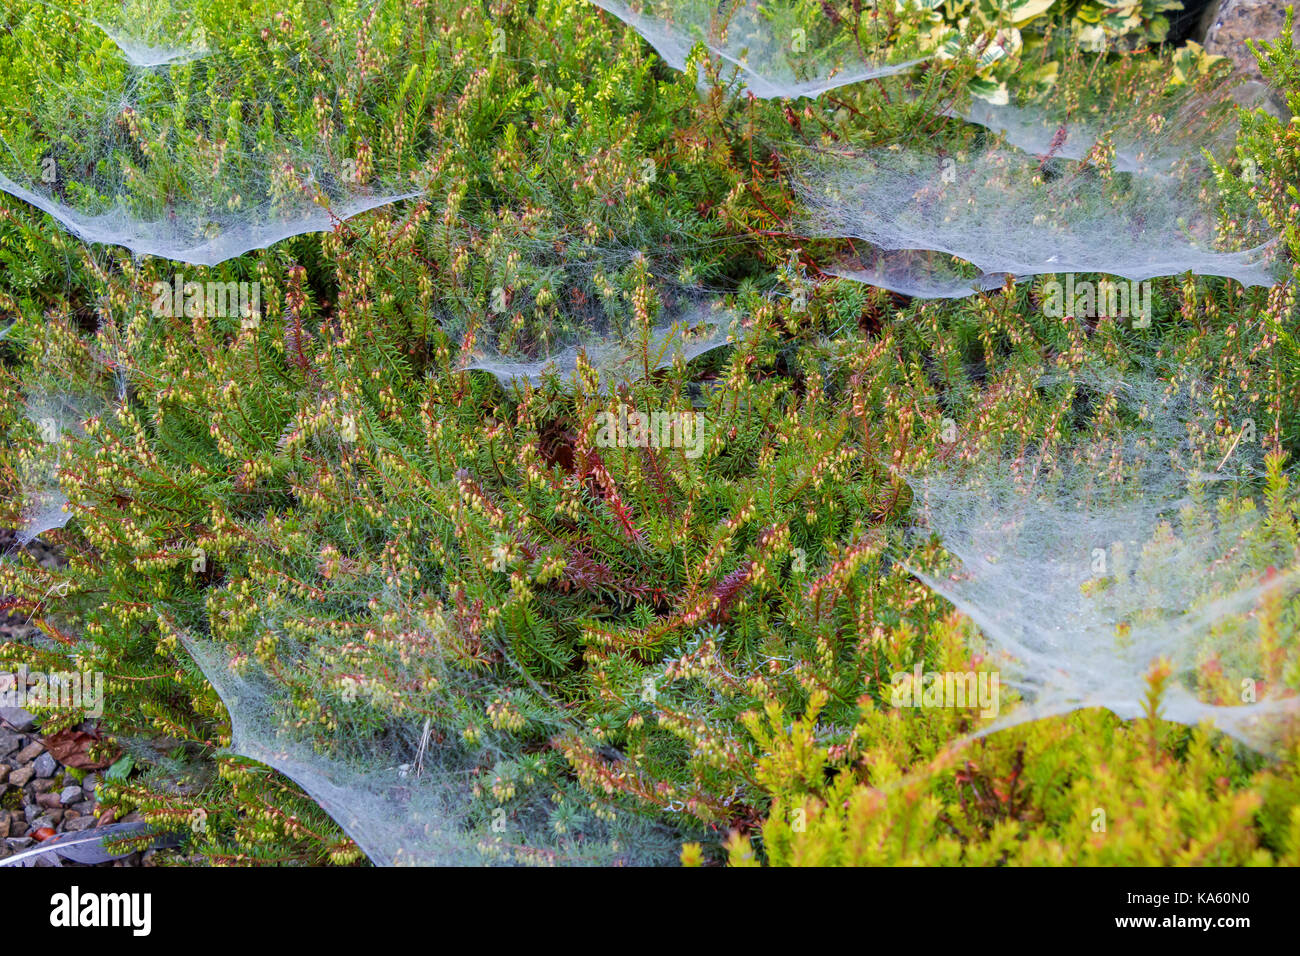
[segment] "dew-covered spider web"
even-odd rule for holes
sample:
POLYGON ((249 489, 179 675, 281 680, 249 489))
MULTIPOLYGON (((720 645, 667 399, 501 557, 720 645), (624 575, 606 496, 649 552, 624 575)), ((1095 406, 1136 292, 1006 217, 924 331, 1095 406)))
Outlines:
POLYGON ((972 430, 958 438, 933 465, 908 478, 915 495, 914 510, 944 549, 931 565, 910 567, 917 576, 976 622, 1003 685, 1015 688, 1023 703, 980 732, 1086 707, 1106 707, 1125 720, 1142 715, 1151 671, 1165 661, 1170 673, 1160 716, 1187 725, 1208 722, 1253 748, 1270 751, 1294 728, 1300 699, 1287 695, 1280 675, 1284 602, 1300 590, 1295 543, 1269 536, 1267 504, 1252 500, 1250 481, 1265 467, 1253 419, 1224 424, 1213 411, 1208 388, 1183 369, 1083 367, 1047 369, 1037 381, 1005 381, 991 387, 1025 391, 1027 408, 1034 394, 1056 395, 1058 435, 1073 416, 1087 421, 1078 436, 1045 442, 972 430))
MULTIPOLYGON (((310 43, 284 40, 274 18, 255 19, 255 4, 232 4, 225 12, 250 18, 230 24, 221 49, 200 57, 145 52, 134 37, 166 12, 147 4, 103 5, 116 13, 118 27, 42 5, 5 5, 2 16, 12 43, 22 46, 33 69, 32 78, 12 77, 0 94, 0 189, 44 212, 84 242, 122 245, 134 252, 209 266, 303 233, 330 231, 340 222, 365 211, 420 194, 413 176, 418 157, 375 156, 366 143, 326 120, 340 91, 325 76, 358 83, 366 70, 364 34, 389 4, 346 3, 310 43), (265 91, 284 88, 283 77, 317 74, 321 89, 304 84, 298 115, 319 115, 322 124, 293 129, 265 91), (123 57, 103 40, 106 28, 129 56, 123 57), (139 60, 165 60, 167 69, 142 69, 139 60)), ((176 38, 188 33, 158 26, 158 32, 176 38)))
POLYGON ((16 530, 15 540, 19 546, 25 545, 44 533, 64 527, 72 517, 72 510, 60 484, 59 475, 65 441, 83 436, 85 420, 103 411, 103 403, 89 397, 78 397, 69 392, 52 390, 30 393, 25 411, 26 418, 35 428, 37 439, 18 459, 23 502, 20 523, 16 530))
POLYGON ((1021 276, 1054 273, 1104 273, 1135 280, 1189 272, 1233 278, 1245 285, 1273 285, 1276 275, 1271 259, 1274 246, 1266 242, 1239 250, 1220 249, 1206 181, 1190 170, 1148 176, 1101 172, 1083 162, 1050 167, 1029 154, 1006 146, 989 145, 940 157, 930 150, 881 148, 859 153, 837 152, 811 156, 797 185, 808 212, 804 227, 809 235, 851 238, 887 251, 928 250, 969 262, 998 285, 1005 274, 1021 276))
POLYGON ((655 299, 659 301, 658 313, 646 324, 638 324, 635 318, 626 315, 626 303, 610 302, 604 315, 584 315, 568 341, 527 361, 517 349, 504 352, 490 346, 478 347, 474 336, 465 336, 460 368, 490 372, 505 386, 526 382, 536 387, 551 376, 564 380, 583 367, 591 370, 604 388, 645 378, 660 369, 689 361, 728 344, 740 324, 740 316, 715 296, 688 295, 663 285, 655 299))
MULTIPOLYGON (((206 29, 202 21, 196 14, 197 5, 190 0, 101 0, 80 4, 61 4, 52 0, 40 0, 48 7, 65 12, 97 27, 116 44, 127 61, 134 67, 153 68, 198 59, 210 53, 206 29)), ((252 7, 252 2, 241 4, 237 9, 241 12, 252 7)))
POLYGON ((1117 172, 1150 174, 1173 173, 1178 163, 1201 163, 1203 149, 1220 156, 1230 144, 1235 126, 1225 93, 1186 87, 1173 93, 1123 90, 1110 91, 1087 109, 1068 105, 1068 97, 1059 91, 1030 101, 998 105, 975 97, 964 108, 947 110, 947 114, 988 129, 1007 144, 1033 156, 1108 163, 1117 172))
POLYGON ((653 0, 591 0, 633 28, 651 44, 669 66, 684 71, 694 46, 702 45, 726 77, 735 74, 739 92, 748 92, 759 98, 815 97, 829 90, 870 79, 900 73, 923 61, 918 59, 889 62, 889 31, 863 7, 853 24, 827 5, 789 0, 653 0))
POLYGON ((1275 234, 1253 209, 1223 209, 1217 177, 1224 174, 1253 182, 1254 166, 1238 164, 1231 154, 1235 121, 1230 94, 1205 78, 1173 87, 1126 67, 1105 88, 1089 89, 1085 100, 1059 86, 1048 92, 1026 90, 1003 105, 975 97, 938 111, 956 122, 936 137, 854 146, 846 142, 794 150, 792 184, 805 209, 794 227, 810 237, 843 240, 842 253, 821 271, 920 298, 952 298, 1000 288, 1009 275, 1019 279, 1042 274, 1099 273, 1139 280, 1188 272, 1230 278, 1248 286, 1274 284, 1281 275, 1275 234))
POLYGON ((1002 287, 1008 279, 1015 280, 1015 276, 981 273, 967 263, 941 252, 911 249, 887 250, 863 243, 855 244, 856 254, 851 252, 832 263, 821 267, 823 274, 885 289, 899 294, 922 299, 953 299, 967 297, 980 292, 992 292, 1002 287))
POLYGON ((274 768, 301 785, 377 865, 637 865, 670 863, 679 851, 681 834, 638 815, 577 798, 563 780, 550 779, 543 761, 518 750, 517 735, 524 730, 549 735, 560 747, 590 734, 557 703, 540 709, 525 688, 538 689, 507 644, 476 624, 477 609, 437 605, 411 606, 390 587, 373 597, 379 633, 335 633, 304 620, 277 618, 273 599, 261 630, 275 641, 274 677, 257 657, 178 630, 178 636, 224 704, 231 717, 231 752, 274 768), (311 701, 323 719, 306 725, 300 717, 304 701, 311 701), (465 668, 461 652, 471 647, 482 658, 480 668, 465 668))

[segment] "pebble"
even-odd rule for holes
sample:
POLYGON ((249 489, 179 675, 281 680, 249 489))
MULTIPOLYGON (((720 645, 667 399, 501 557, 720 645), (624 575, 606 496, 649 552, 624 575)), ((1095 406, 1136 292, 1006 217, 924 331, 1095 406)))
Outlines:
MULTIPOLYGON (((0 797, 4 797, 7 807, 0 807, 0 860, 32 847, 41 838, 62 833, 80 833, 115 822, 116 812, 99 807, 96 791, 102 780, 100 773, 91 773, 79 778, 76 772, 62 766, 36 735, 37 718, 22 708, 0 708, 0 797)), ((153 853, 145 857, 138 853, 126 859, 112 862, 111 866, 153 865, 153 853)), ((0 643, 5 639, 5 616, 0 613, 0 643)), ((41 857, 36 866, 56 865, 51 859, 41 857)), ((142 815, 137 812, 124 816, 125 821, 140 820, 142 815)), ((0 529, 0 545, 4 540, 4 532, 0 529)))
POLYGON ((8 780, 9 784, 20 787, 25 785, 33 778, 35 771, 33 767, 29 765, 17 768, 10 773, 8 780))
POLYGON ((56 771, 58 766, 53 756, 48 753, 42 753, 35 761, 33 765, 37 776, 43 778, 51 778, 56 771))
POLYGON ((24 764, 31 762, 45 751, 43 744, 38 741, 32 741, 18 752, 15 759, 19 762, 24 764))
POLYGON ((36 717, 29 712, 22 708, 14 707, 0 707, 0 720, 2 720, 19 732, 25 732, 31 730, 35 725, 36 717))

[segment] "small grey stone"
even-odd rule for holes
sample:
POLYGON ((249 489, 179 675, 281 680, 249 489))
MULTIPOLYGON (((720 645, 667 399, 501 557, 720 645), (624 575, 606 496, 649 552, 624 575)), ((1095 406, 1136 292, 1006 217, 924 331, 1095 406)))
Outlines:
POLYGON ((32 832, 37 831, 43 828, 48 828, 53 829, 56 825, 56 821, 52 817, 48 816, 41 816, 36 819, 29 822, 29 827, 32 832))
POLYGON ((26 804, 23 808, 23 812, 27 823, 29 824, 41 814, 43 808, 35 804, 26 804))
POLYGON ((74 818, 65 820, 64 827, 65 832, 79 832, 91 828, 95 825, 95 818, 90 815, 82 815, 74 818))
POLYGON ((10 773, 10 768, 6 765, 0 764, 0 785, 6 782, 10 773))
POLYGON ((31 762, 44 752, 44 745, 38 741, 32 741, 18 752, 17 758, 20 763, 27 763, 31 762))
POLYGON ((95 809, 96 803, 92 800, 81 800, 70 805, 68 809, 74 810, 82 814, 93 814, 95 809))
POLYGON ((96 787, 100 780, 99 775, 92 773, 86 776, 81 782, 81 786, 88 796, 93 796, 96 787))
MULTIPOLYGON (((1246 80, 1234 89, 1233 97, 1241 106, 1260 108, 1284 121, 1290 118, 1284 97, 1277 91, 1271 92, 1254 55, 1247 44, 1248 40, 1273 40, 1281 35, 1287 0, 1216 0, 1207 6, 1201 16, 1197 30, 1191 38, 1202 44, 1206 54, 1225 56, 1233 65, 1236 76, 1246 80)), ((1292 26, 1293 40, 1300 40, 1300 20, 1292 26)))
POLYGON ((23 739, 19 734, 6 732, 0 732, 0 757, 4 757, 16 751, 20 748, 23 739))
POLYGON ((18 851, 30 848, 34 842, 32 837, 18 836, 20 837, 9 837, 6 842, 13 851, 18 851))
POLYGON ((82 790, 80 786, 72 785, 63 788, 59 795, 61 803, 65 806, 72 806, 82 800, 82 790))
POLYGON ((18 731, 24 732, 34 728, 36 717, 22 708, 14 707, 0 707, 0 718, 18 731))
POLYGON ((20 787, 26 785, 32 778, 35 772, 33 766, 25 766, 14 770, 10 773, 8 782, 12 785, 20 787))
POLYGON ((33 765, 37 776, 43 778, 51 778, 57 770, 58 765, 53 756, 48 753, 42 753, 35 761, 33 765))

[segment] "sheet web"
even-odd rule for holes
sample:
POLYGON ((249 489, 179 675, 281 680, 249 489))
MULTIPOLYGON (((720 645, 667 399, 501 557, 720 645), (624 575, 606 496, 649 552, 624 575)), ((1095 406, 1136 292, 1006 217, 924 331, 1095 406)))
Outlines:
POLYGON ((173 628, 231 715, 231 752, 275 768, 301 785, 377 865, 521 864, 526 865, 632 865, 672 863, 680 847, 681 833, 616 806, 593 802, 542 759, 547 740, 590 740, 590 733, 555 699, 541 705, 523 689, 538 687, 505 643, 493 639, 490 627, 479 632, 457 608, 404 597, 378 577, 356 581, 378 587, 366 626, 336 632, 277 611, 278 595, 269 595, 267 616, 258 625, 259 645, 274 645, 274 659, 173 628))
MULTIPOLYGON (((965 284, 971 294, 987 286, 999 287, 1005 275, 1099 273, 1139 280, 1188 272, 1232 278, 1244 285, 1272 285, 1276 279, 1273 244, 1263 234, 1251 248, 1224 248, 1217 233, 1217 209, 1195 164, 1151 176, 1100 171, 1082 162, 1053 167, 1018 150, 994 143, 939 156, 928 150, 883 148, 855 154, 840 152, 809 157, 798 186, 807 210, 804 229, 813 236, 856 239, 884 252, 923 251, 939 253, 974 265, 979 273, 965 284)), ((862 271, 894 291, 927 291, 924 283, 950 279, 942 269, 893 255, 864 266, 850 263, 846 272, 862 271)))
POLYGON ((866 8, 838 13, 828 4, 783 0, 636 0, 592 0, 598 6, 622 20, 644 37, 673 69, 685 70, 693 49, 702 48, 726 80, 734 77, 734 91, 764 98, 812 97, 839 87, 908 70, 924 59, 902 59, 890 53, 897 36, 866 8))
MULTIPOLYGON (((208 56, 210 51, 207 29, 190 0, 100 0, 96 2, 73 7, 47 3, 52 9, 61 9, 96 26, 117 45, 131 66, 149 68, 184 62, 208 56)), ((241 12, 251 12, 255 5, 249 3, 242 5, 241 12)))
MULTIPOLYGON (((140 41, 120 38, 159 32, 175 37, 161 8, 139 3, 76 14, 51 7, 6 2, 1 11, 8 31, 4 46, 20 51, 33 76, 15 76, 0 94, 0 189, 46 213, 84 242, 122 245, 136 253, 209 266, 303 233, 325 231, 361 212, 418 195, 412 166, 373 158, 361 138, 327 124, 318 129, 290 129, 283 108, 267 90, 286 89, 276 78, 295 73, 354 77, 364 66, 355 31, 381 15, 384 5, 343 4, 337 29, 322 27, 314 43, 281 43, 279 30, 257 29, 256 4, 224 4, 222 16, 235 17, 220 49, 193 54, 141 53, 140 41), (115 16, 117 46, 106 44, 98 16, 115 16)), ((313 88, 303 84, 296 114, 311 116, 313 88)), ((177 13, 196 35, 208 35, 199 20, 177 13)))
MULTIPOLYGON (((1272 286, 1282 274, 1275 234, 1252 208, 1227 207, 1215 180, 1220 174, 1252 182, 1256 169, 1233 155, 1235 121, 1229 89, 1216 73, 1192 77, 1178 85, 1140 61, 1117 65, 1097 89, 1090 73, 1060 79, 1050 90, 1027 86, 1000 105, 973 96, 935 109, 953 121, 935 137, 854 144, 849 136, 818 148, 794 148, 792 185, 803 204, 797 227, 810 237, 839 240, 840 254, 822 270, 829 274, 924 298, 949 298, 996 290, 1007 278, 1088 273, 1142 280, 1187 272, 1229 278, 1248 286, 1272 286)), ((893 96, 908 96, 907 88, 892 84, 893 96)))
POLYGON ((1180 369, 1149 367, 1049 369, 1024 392, 1027 410, 1045 395, 1063 421, 1085 408, 1079 428, 1056 442, 1006 441, 981 433, 960 437, 939 462, 911 476, 917 516, 942 543, 943 557, 910 570, 976 622, 1006 685, 1015 688, 1023 702, 980 733, 1081 708, 1106 707, 1125 719, 1141 716, 1154 667, 1170 669, 1161 716, 1185 724, 1208 722, 1253 748, 1269 752, 1294 731, 1299 700, 1285 689, 1278 666, 1286 653, 1275 632, 1300 583, 1293 546, 1267 530, 1275 518, 1251 497, 1254 484, 1266 466, 1251 419, 1224 430, 1203 383, 1180 369))

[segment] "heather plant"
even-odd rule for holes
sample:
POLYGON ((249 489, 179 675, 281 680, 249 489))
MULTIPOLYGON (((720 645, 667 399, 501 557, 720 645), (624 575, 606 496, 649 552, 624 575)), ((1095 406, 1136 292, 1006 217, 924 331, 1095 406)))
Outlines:
MULTIPOLYGON (((0 253, 12 267, 0 287, 4 522, 32 531, 32 500, 59 501, 59 523, 36 531, 61 546, 67 565, 49 569, 17 551, 0 564, 4 607, 40 623, 43 637, 0 649, 0 665, 73 663, 108 676, 102 730, 137 769, 107 787, 111 805, 188 834, 185 854, 218 863, 505 862, 957 863, 1296 862, 1296 750, 1284 732, 1266 757, 1215 731, 1160 719, 1177 686, 1216 706, 1240 705, 1238 673, 1256 674, 1261 699, 1284 701, 1297 684, 1293 580, 1296 504, 1285 467, 1297 439, 1293 291, 1189 274, 1153 277, 1149 321, 1045 309, 1051 273, 949 301, 911 298, 830 274, 853 240, 801 234, 793 167, 812 151, 934 142, 955 156, 981 136, 955 120, 987 72, 979 54, 796 101, 740 96, 700 46, 676 72, 615 18, 581 2, 354 5, 324 24, 321 5, 211 7, 243 27, 204 31, 207 52, 142 79, 83 21, 51 8, 10 12, 0 63, 25 79, 3 93, 9 159, 36 181, 63 109, 94 99, 102 110, 84 137, 60 138, 88 215, 120 203, 146 225, 193 196, 219 199, 218 235, 243 236, 235 184, 334 212, 327 222, 228 255, 175 260, 71 238, 56 221, 11 198, 0 209, 0 253), (1221 568, 1224 588, 1253 588, 1272 567, 1282 582, 1220 620, 1177 675, 1153 662, 1140 718, 1087 708, 1005 728, 992 722, 1033 704, 1031 688, 1001 681, 998 708, 899 706, 900 673, 1010 674, 987 638, 914 573, 958 573, 919 500, 916 476, 963 459, 991 467, 1141 426, 1142 409, 1119 409, 1086 373, 1097 366, 1197 387, 1196 446, 1207 464, 1238 463, 1219 505, 1189 509, 1184 536, 1243 526, 1246 548, 1221 568), (189 285, 256 284, 258 308, 212 309, 189 285), (363 189, 401 198, 346 217, 332 208, 363 189), (692 435, 624 426, 629 414, 689 424, 692 435), (137 96, 125 106, 100 92, 117 84, 137 96), (41 74, 34 48, 68 69, 41 74)), ((1234 167, 1218 167, 1219 229, 1245 241, 1263 216, 1295 256, 1288 215, 1287 125, 1245 118, 1234 167)), ((1143 117, 1158 112, 1155 58, 1114 62, 1111 90, 1151 89, 1143 117)), ((1143 544, 1154 567, 1171 544, 1163 526, 1143 544)), ((1056 83, 1087 87, 1076 52, 1056 83)), ((1294 53, 1274 52, 1275 75, 1293 82, 1294 53)), ((57 709, 42 716, 51 731, 82 719, 57 709)))

